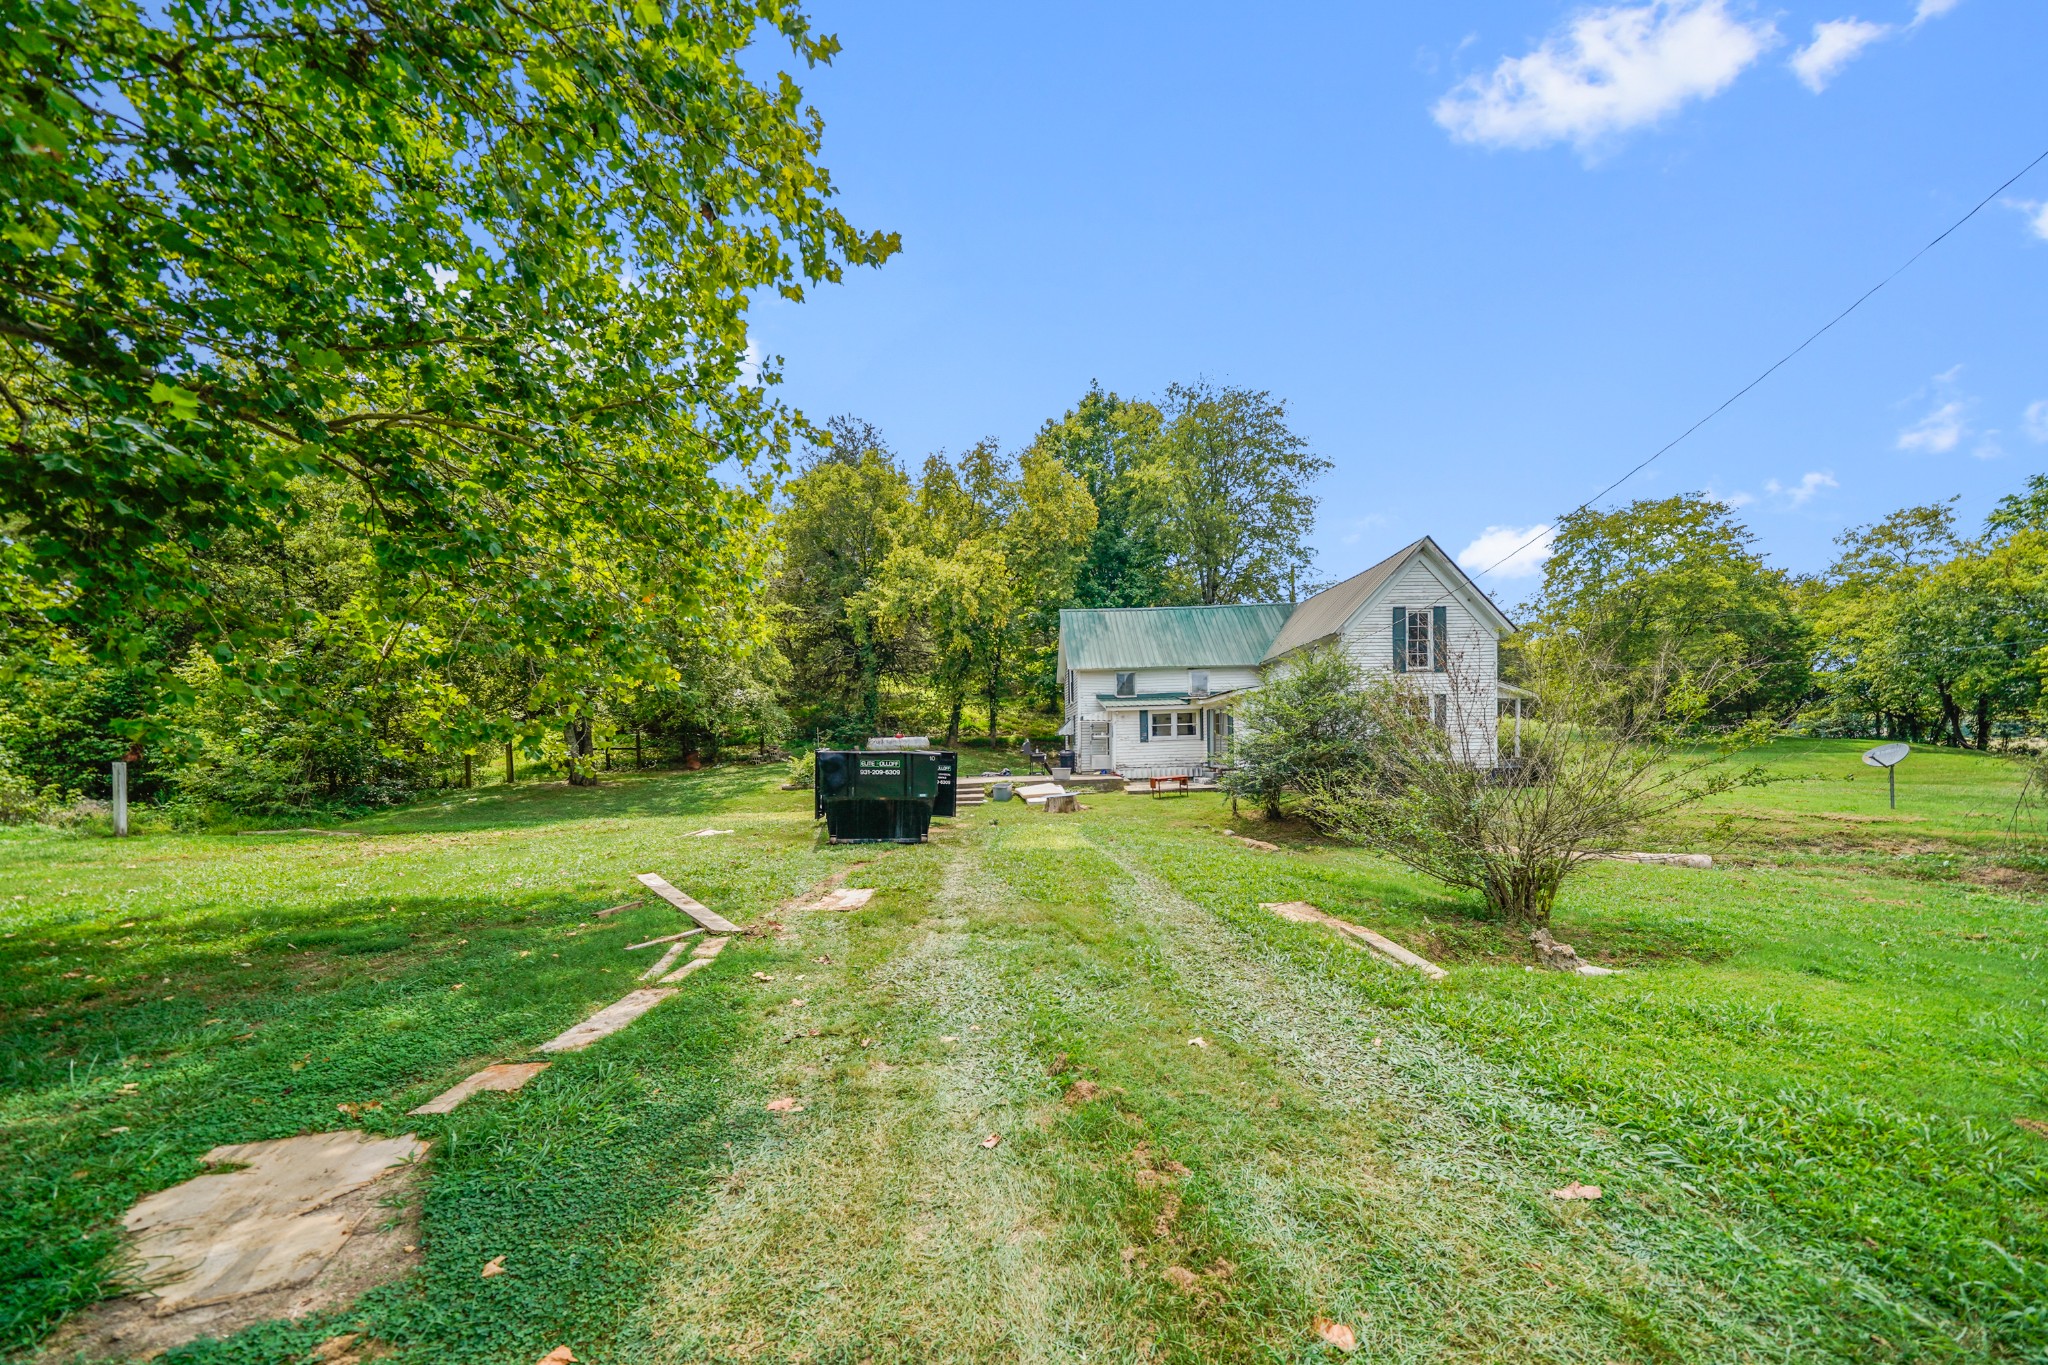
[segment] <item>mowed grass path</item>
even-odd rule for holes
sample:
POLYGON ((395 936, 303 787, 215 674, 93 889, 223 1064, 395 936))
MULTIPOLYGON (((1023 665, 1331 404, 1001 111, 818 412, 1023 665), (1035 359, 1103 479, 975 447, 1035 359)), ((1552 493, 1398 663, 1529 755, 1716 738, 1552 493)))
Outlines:
POLYGON ((1626 971, 1598 980, 1525 972, 1513 940, 1449 896, 1371 857, 1297 838, 1273 855, 1230 842, 1219 801, 1098 797, 1077 817, 988 805, 917 849, 822 847, 799 795, 758 771, 619 781, 596 792, 492 788, 355 825, 365 835, 0 840, 0 1002, 6 1026, 0 1096, 0 1288, 16 1348, 106 1288, 114 1221, 133 1198, 190 1176, 209 1145, 340 1126, 343 1102, 366 1128, 433 1135, 417 1271, 341 1314, 188 1348, 188 1360, 293 1362, 334 1330, 367 1330, 405 1360, 521 1362, 566 1342, 582 1360, 1287 1361, 1335 1358, 1310 1326, 1321 1315, 1351 1324, 1370 1360, 2048 1360, 2048 1145, 2010 1120, 2048 1114, 2039 902, 1812 851, 1707 872, 1602 866, 1567 894, 1558 935, 1626 971), (404 1121, 403 1111, 481 1062, 515 1056, 624 990, 648 956, 619 949, 674 925, 659 906, 596 921, 655 869, 737 921, 763 926, 656 1012, 509 1097, 482 1096, 445 1119, 404 1121), (1256 906, 1297 897, 1376 925, 1453 967, 1432 987, 1256 906), (833 872, 879 893, 852 915, 776 908, 833 872), (1573 1179, 1603 1185, 1601 1201, 1563 1204, 1546 1192, 1573 1179))

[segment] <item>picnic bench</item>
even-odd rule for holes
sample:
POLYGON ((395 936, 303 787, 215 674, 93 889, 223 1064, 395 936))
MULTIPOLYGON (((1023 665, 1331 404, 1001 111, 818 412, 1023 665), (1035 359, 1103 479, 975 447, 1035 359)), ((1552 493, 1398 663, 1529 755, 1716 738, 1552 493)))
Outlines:
POLYGON ((1191 776, 1186 774, 1152 776, 1147 779, 1152 795, 1156 797, 1165 791, 1177 790, 1184 795, 1190 794, 1191 776))

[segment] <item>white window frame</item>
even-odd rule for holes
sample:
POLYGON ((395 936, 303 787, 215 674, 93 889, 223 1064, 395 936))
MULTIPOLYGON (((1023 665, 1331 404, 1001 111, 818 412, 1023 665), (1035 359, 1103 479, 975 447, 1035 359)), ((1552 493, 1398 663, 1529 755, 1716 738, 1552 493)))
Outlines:
POLYGON ((1433 637, 1433 613, 1430 607, 1406 609, 1405 665, 1408 671, 1427 672, 1434 670, 1437 643, 1433 637))
POLYGON ((1178 738, 1198 738, 1200 734, 1199 713, 1193 710, 1182 711, 1156 710, 1148 713, 1145 719, 1146 737, 1151 740, 1178 738))
POLYGON ((1114 695, 1121 697, 1131 697, 1136 695, 1136 680, 1137 676, 1135 672, 1117 672, 1114 676, 1114 695))
POLYGON ((1208 670, 1190 670, 1188 676, 1188 686, 1190 693, 1207 693, 1210 689, 1210 675, 1208 670))

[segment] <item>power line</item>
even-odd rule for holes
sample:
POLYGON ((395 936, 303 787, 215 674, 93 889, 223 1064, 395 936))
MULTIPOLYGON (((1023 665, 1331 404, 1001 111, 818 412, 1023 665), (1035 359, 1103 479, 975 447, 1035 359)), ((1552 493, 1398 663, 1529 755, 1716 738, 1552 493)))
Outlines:
MULTIPOLYGON (((1895 269, 1775 362, 1663 446, 1565 515, 1574 515, 1594 504, 1663 456, 1783 367, 1976 215, 2048 157, 2048 150, 2043 151, 1895 269)), ((1556 522, 1537 531, 1531 538, 1477 573, 1483 577, 1531 547, 1553 528, 1556 522)))

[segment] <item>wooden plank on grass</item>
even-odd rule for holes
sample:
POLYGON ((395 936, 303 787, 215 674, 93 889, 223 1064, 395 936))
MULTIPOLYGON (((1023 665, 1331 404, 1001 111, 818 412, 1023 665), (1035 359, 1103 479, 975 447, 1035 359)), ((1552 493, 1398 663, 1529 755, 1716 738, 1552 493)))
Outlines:
POLYGON ((635 900, 606 908, 597 912, 595 918, 602 918, 636 908, 644 904, 644 900, 635 900))
POLYGON ((550 1053, 579 1051, 623 1028, 675 993, 672 989, 641 989, 635 991, 540 1046, 539 1052, 550 1053))
POLYGON ((664 954, 642 973, 639 979, 643 981, 650 980, 667 972, 688 946, 685 942, 678 941, 670 944, 664 954))
POLYGON ((511 1092, 516 1091, 551 1064, 545 1062, 496 1064, 476 1072, 431 1101, 409 1111, 413 1115, 445 1114, 451 1112, 470 1096, 481 1091, 511 1092))
POLYGON ((739 927, 715 913, 685 893, 675 888, 658 874, 637 874, 636 879, 650 891, 686 914, 705 928, 715 933, 732 934, 740 932, 739 927))
POLYGON ((678 933, 662 936, 627 946, 626 951, 636 951, 645 947, 674 942, 706 931, 699 927, 678 933))
POLYGON ((1293 922, 1323 923, 1357 939, 1376 955, 1396 964, 1420 971, 1432 979, 1442 979, 1448 975, 1446 970, 1372 930, 1335 918, 1308 902, 1295 901, 1279 903, 1261 903, 1261 908, 1293 922))

